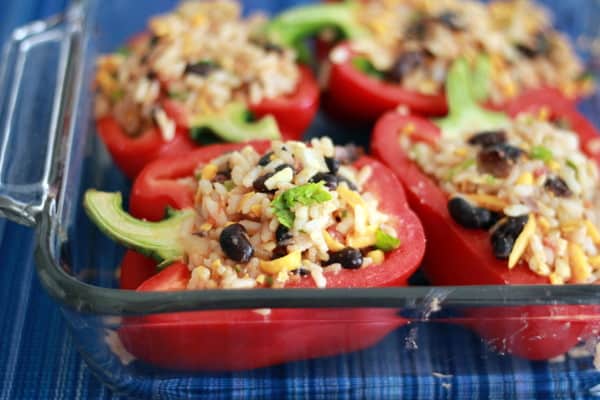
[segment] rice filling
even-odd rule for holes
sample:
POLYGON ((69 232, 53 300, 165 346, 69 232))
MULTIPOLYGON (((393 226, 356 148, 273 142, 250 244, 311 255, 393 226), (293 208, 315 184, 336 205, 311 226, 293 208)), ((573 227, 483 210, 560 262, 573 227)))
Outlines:
POLYGON ((435 146, 411 140, 410 135, 400 135, 400 144, 427 175, 433 178, 449 198, 448 209, 451 217, 464 228, 489 230, 491 247, 496 258, 507 261, 507 267, 512 269, 521 263, 526 263, 531 271, 548 279, 552 284, 573 283, 592 283, 600 277, 600 235, 597 228, 600 221, 600 184, 597 164, 582 152, 577 134, 566 128, 558 121, 547 121, 546 114, 540 111, 539 115, 521 114, 503 131, 473 133, 460 137, 442 137, 435 146))
POLYGON ((229 104, 236 102, 251 104, 293 93, 297 86, 300 77, 293 50, 280 48, 265 41, 260 32, 267 19, 258 14, 242 20, 240 5, 232 0, 184 1, 172 12, 154 17, 148 22, 148 32, 140 35, 115 53, 104 55, 97 60, 95 118, 113 115, 128 135, 136 136, 151 126, 158 126, 165 141, 173 140, 174 132, 174 115, 166 113, 169 102, 181 110, 187 127, 198 118, 220 112, 229 104))
POLYGON ((269 153, 260 154, 250 146, 225 154, 199 166, 191 183, 195 188, 195 219, 185 228, 181 238, 187 263, 193 274, 188 286, 194 289, 217 288, 283 287, 292 280, 312 279, 317 287, 327 287, 327 274, 335 274, 345 269, 375 268, 384 261, 385 253, 398 247, 401 243, 396 237, 393 218, 380 210, 377 196, 364 188, 372 169, 368 166, 357 169, 351 164, 352 158, 336 158, 336 154, 351 155, 352 150, 336 149, 329 138, 312 139, 310 146, 301 142, 273 142, 269 153))
MULTIPOLYGON (((443 90, 449 68, 455 60, 462 57, 472 61, 480 54, 487 54, 491 60, 491 101, 499 104, 517 95, 526 89, 546 86, 557 87, 569 97, 593 92, 593 84, 586 74, 582 64, 571 47, 566 37, 553 29, 551 16, 545 9, 527 0, 495 0, 486 4, 473 0, 372 0, 358 3, 357 19, 372 35, 352 41, 351 48, 361 56, 354 60, 357 67, 378 78, 401 84, 404 88, 435 96, 443 90)), ((331 54, 332 63, 344 58, 331 54)))

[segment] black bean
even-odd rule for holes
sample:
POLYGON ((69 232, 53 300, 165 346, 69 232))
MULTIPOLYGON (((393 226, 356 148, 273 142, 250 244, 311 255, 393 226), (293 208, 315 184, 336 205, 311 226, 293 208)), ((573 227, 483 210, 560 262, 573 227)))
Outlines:
POLYGON ((486 209, 475 206, 470 203, 466 200, 460 197, 454 197, 447 203, 448 210, 453 219, 460 225, 469 229, 490 229, 500 218, 500 214, 486 209))
POLYGON ((342 183, 342 182, 346 183, 349 189, 354 191, 358 191, 358 187, 352 182, 347 178, 343 176, 339 175, 337 175, 338 185, 342 183))
POLYGON ((263 193, 271 193, 275 191, 271 190, 270 190, 265 186, 265 182, 274 175, 273 171, 272 173, 268 173, 258 177, 253 183, 253 187, 256 192, 263 193))
POLYGON ((152 47, 156 46, 160 40, 160 37, 155 35, 152 35, 149 40, 149 46, 152 47))
POLYGON ((267 52, 272 52, 278 54, 283 54, 284 50, 282 47, 271 42, 267 42, 262 44, 262 48, 267 52))
POLYGON ((363 257, 367 256, 368 253, 372 251, 378 249, 374 246, 367 246, 369 247, 361 248, 360 250, 363 257))
POLYGON ((253 187, 255 191, 263 193, 271 193, 275 190, 270 190, 265 186, 265 182, 270 178, 280 171, 286 168, 289 168, 293 171, 294 170, 292 166, 288 164, 282 164, 276 168, 274 172, 268 173, 258 177, 253 183, 253 187))
POLYGON ((229 170, 225 170, 223 171, 218 171, 214 179, 215 182, 222 183, 226 181, 231 179, 231 171, 229 170))
POLYGON ((207 76, 211 73, 220 68, 219 66, 213 62, 209 60, 204 60, 193 64, 188 64, 185 68, 184 73, 188 74, 192 74, 202 76, 207 76))
POLYGON ((291 233, 287 227, 283 225, 279 225, 275 233, 276 243, 279 245, 285 245, 289 244, 289 243, 293 237, 292 233, 291 233))
POLYGON ((481 172, 490 174, 496 177, 508 177, 513 166, 518 159, 523 153, 522 149, 506 144, 500 144, 487 147, 484 148, 479 152, 477 161, 478 163, 478 167, 481 172))
POLYGON ((526 214, 525 216, 515 217, 509 217, 500 225, 494 230, 491 236, 491 243, 495 257, 499 259, 507 259, 512 251, 514 244, 527 222, 529 217, 526 214))
POLYGON ((445 11, 437 17, 437 21, 449 29, 455 31, 460 31, 464 30, 464 25, 458 15, 452 11, 445 11))
POLYGON ((361 267, 363 262, 363 257, 361 252, 357 249, 351 247, 347 247, 339 251, 329 253, 329 261, 326 263, 329 264, 339 263, 343 268, 348 269, 357 269, 361 267))
POLYGON ((339 171, 340 163, 341 162, 332 157, 325 157, 325 161, 328 169, 330 173, 335 174, 339 171))
POLYGON ((302 277, 304 277, 310 275, 310 271, 304 268, 298 268, 291 271, 291 272, 302 277))
POLYGON ((363 148, 352 143, 342 146, 336 147, 336 152, 335 156, 336 160, 343 164, 349 164, 353 163, 365 153, 363 148))
POLYGON ((251 40, 252 43, 257 46, 261 48, 267 52, 271 52, 279 54, 283 54, 284 52, 284 48, 272 42, 264 40, 265 39, 258 39, 256 38, 251 40))
POLYGON ((407 39, 417 40, 420 41, 425 39, 428 33, 429 27, 429 20, 425 18, 419 17, 412 22, 405 31, 404 34, 407 39))
POLYGON ((272 260, 284 257, 288 254, 287 249, 288 248, 284 245, 278 245, 273 249, 271 257, 272 260))
POLYGON ((265 166, 269 164, 272 160, 273 152, 268 152, 262 156, 259 160, 258 165, 261 166, 265 166))
POLYGON ((568 185, 561 177, 555 176, 557 177, 548 177, 544 183, 544 187, 558 197, 569 197, 573 194, 568 185))
POLYGON ((478 145, 484 147, 486 147, 506 143, 507 139, 506 131, 486 131, 475 134, 469 138, 468 143, 471 145, 478 145))
POLYGON ((547 35, 543 32, 538 32, 535 36, 534 40, 532 44, 528 44, 520 43, 516 45, 517 49, 527 58, 535 58, 541 56, 547 55, 551 50, 551 43, 547 35))
POLYGON ((508 159, 513 161, 517 161, 519 158, 524 152, 523 150, 518 147, 506 144, 501 144, 503 145, 498 145, 502 150, 508 159))
POLYGON ((313 183, 324 182, 325 186, 329 189, 333 191, 337 189, 338 183, 338 177, 332 174, 320 172, 320 173, 315 174, 314 176, 310 178, 309 182, 313 183))
POLYGON ((290 168, 294 173, 294 166, 290 164, 286 163, 284 163, 276 167, 274 171, 277 172, 278 172, 286 168, 290 168))
POLYGON ((408 51, 410 52, 403 53, 399 56, 388 71, 386 71, 386 77, 389 81, 401 83, 405 76, 409 74, 416 69, 422 65, 424 61, 424 57, 422 51, 408 51))
POLYGON ((223 229, 220 235, 219 240, 221 248, 228 258, 241 263, 247 263, 254 254, 254 250, 243 225, 236 223, 228 226, 223 229))

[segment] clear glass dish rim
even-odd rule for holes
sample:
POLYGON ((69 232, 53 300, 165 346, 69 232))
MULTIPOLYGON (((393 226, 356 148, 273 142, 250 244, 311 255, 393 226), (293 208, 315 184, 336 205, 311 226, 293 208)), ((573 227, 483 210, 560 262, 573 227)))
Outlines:
MULTIPOLYGON (((173 292, 140 292, 94 286, 80 281, 68 274, 58 262, 52 250, 58 230, 57 221, 60 217, 61 197, 65 192, 65 179, 68 175, 66 168, 73 147, 67 145, 54 152, 50 172, 50 193, 38 218, 35 233, 37 245, 35 250, 37 273, 46 291, 64 307, 80 312, 109 315, 136 314, 147 314, 199 310, 274 308, 359 308, 374 307, 412 309, 428 309, 434 300, 441 308, 451 307, 531 306, 536 305, 600 305, 600 290, 594 285, 489 285, 467 286, 417 286, 374 288, 322 289, 259 289, 225 290, 221 289, 173 292)), ((80 80, 71 85, 60 100, 60 114, 75 118, 74 110, 76 100, 87 86, 80 80)), ((74 14, 78 16, 75 20, 67 19, 66 24, 85 24, 80 18, 89 18, 89 1, 71 0, 68 5, 69 9, 83 7, 83 12, 74 14)), ((84 62, 82 50, 75 45, 68 55, 69 65, 79 69, 84 62)), ((60 125, 54 134, 69 137, 74 134, 73 123, 60 125)), ((79 42, 79 47, 88 38, 84 37, 79 42)))

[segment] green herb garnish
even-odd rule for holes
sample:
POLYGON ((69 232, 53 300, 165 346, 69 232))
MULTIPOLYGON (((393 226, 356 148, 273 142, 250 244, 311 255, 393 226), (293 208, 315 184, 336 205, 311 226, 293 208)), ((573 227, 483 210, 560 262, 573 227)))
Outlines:
POLYGON ((308 206, 319 203, 331 200, 332 196, 325 187, 323 181, 316 183, 309 183, 288 190, 275 197, 275 199, 271 202, 271 206, 275 215, 281 224, 288 228, 292 228, 295 219, 295 215, 291 208, 299 204, 308 206))
POLYGON ((497 178, 492 175, 486 174, 485 177, 485 183, 489 185, 493 185, 497 183, 497 178))
POLYGON ((460 164, 454 167, 449 170, 447 176, 447 180, 452 180, 456 174, 457 174, 466 170, 472 166, 475 165, 476 162, 474 158, 471 158, 464 161, 460 164))
POLYGON ((566 163, 566 165, 570 168, 578 175, 578 168, 576 164, 571 160, 567 160, 566 163))
POLYGON ((535 146, 531 149, 530 156, 531 158, 541 160, 545 162, 551 161, 553 158, 553 154, 551 150, 546 147, 542 146, 535 146))
POLYGON ((115 102, 123 98, 125 94, 125 92, 123 89, 120 89, 116 90, 110 94, 110 97, 113 102, 115 102))
POLYGON ((382 229, 378 228, 375 234, 375 246, 379 249, 385 252, 391 251, 399 247, 401 242, 398 238, 392 236, 384 232, 382 229))
POLYGON ((186 100, 188 96, 188 93, 186 92, 174 91, 169 91, 168 93, 168 97, 172 99, 179 100, 186 100))
POLYGON ((234 182, 231 180, 227 180, 223 182, 223 186, 228 190, 226 191, 231 191, 235 186, 234 182))
POLYGON ((116 50, 116 54, 118 54, 122 56, 127 57, 131 54, 131 50, 127 47, 125 46, 123 46, 116 50))

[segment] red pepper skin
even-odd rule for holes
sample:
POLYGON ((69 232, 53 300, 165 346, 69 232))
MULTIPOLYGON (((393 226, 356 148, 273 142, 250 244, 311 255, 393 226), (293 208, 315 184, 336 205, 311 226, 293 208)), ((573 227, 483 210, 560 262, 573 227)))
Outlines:
MULTIPOLYGON (((295 360, 333 355, 365 348, 375 343, 392 330, 408 322, 391 309, 273 309, 267 317, 250 310, 208 311, 176 313, 127 318, 119 332, 126 349, 140 359, 158 366, 181 370, 233 371, 257 368, 295 360)), ((425 242, 423 231, 417 218, 408 207, 401 185, 389 170, 381 164, 364 156, 357 162, 357 166, 370 165, 374 170, 367 188, 380 197, 382 209, 396 217, 398 234, 402 239, 401 247, 387 254, 383 265, 357 270, 342 270, 336 275, 326 275, 329 287, 364 287, 405 285, 407 279, 416 269, 423 255, 425 242)), ((150 218, 158 215, 168 205, 178 208, 192 206, 193 195, 190 189, 175 179, 191 175, 197 165, 227 151, 241 148, 241 144, 224 144, 204 147, 181 157, 156 161, 145 168, 135 181, 130 204, 139 217, 150 218)), ((187 265, 175 263, 145 281, 138 287, 137 291, 172 290, 185 289, 190 275, 187 265)), ((123 262, 122 271, 146 270, 143 260, 131 257, 123 262)), ((311 277, 298 281, 289 282, 287 288, 314 287, 311 277)), ((269 142, 256 142, 251 144, 260 151, 267 151, 269 142)))
MULTIPOLYGON (((388 333, 407 322, 391 309, 272 309, 268 317, 251 310, 227 310, 172 313, 127 318, 119 331, 120 338, 127 350, 141 360, 160 367, 179 370, 230 371, 253 369, 303 359, 328 356, 358 350, 373 345, 388 333)), ((144 291, 184 290, 190 277, 187 265, 175 263, 142 283, 137 290, 144 291)))
MULTIPOLYGON (((136 137, 129 137, 113 116, 102 117, 96 121, 96 129, 118 167, 123 171, 126 176, 132 179, 140 172, 143 167, 151 161, 160 157, 181 154, 199 146, 190 139, 186 115, 177 102, 165 98, 160 101, 166 113, 176 122, 177 127, 175 137, 172 141, 165 142, 157 128, 151 128, 136 137)), ((310 124, 317 112, 319 105, 319 90, 317 82, 307 67, 300 66, 300 79, 296 91, 290 95, 274 99, 267 99, 257 104, 249 105, 249 109, 258 117, 273 115, 277 122, 284 139, 298 140, 310 124)))
POLYGON ((120 265, 119 284, 120 289, 130 290, 134 290, 143 282, 156 273, 156 262, 152 259, 141 254, 131 250, 127 250, 120 265))
POLYGON ((158 129, 154 127, 143 132, 138 137, 131 137, 126 134, 115 118, 108 116, 96 120, 96 129, 105 144, 115 163, 127 177, 134 178, 144 166, 153 160, 162 156, 174 155, 183 153, 197 147, 189 136, 187 129, 177 127, 174 139, 168 142, 164 141, 158 129))
MULTIPOLYGON (((223 143, 202 147, 182 155, 166 159, 161 159, 147 165, 140 173, 134 182, 130 195, 129 211, 133 216, 151 221, 159 221, 165 217, 165 211, 167 206, 177 209, 193 207, 194 201, 194 194, 188 185, 179 179, 192 176, 196 167, 201 163, 205 163, 228 151, 233 151, 242 148, 245 144, 223 143)), ((271 145, 268 141, 249 142, 261 153, 266 151, 271 145)))
MULTIPOLYGON (((419 134, 419 139, 439 137, 439 129, 430 121, 414 116, 403 116, 399 113, 391 112, 382 117, 375 126, 371 144, 372 153, 391 168, 405 186, 409 203, 420 218, 425 229, 428 245, 423 264, 424 272, 432 284, 442 285, 521 284, 547 284, 548 280, 535 274, 522 262, 510 271, 504 261, 497 260, 493 255, 488 233, 484 231, 468 230, 456 224, 450 216, 447 207, 448 196, 410 160, 398 143, 398 136, 408 124, 413 124, 419 134)), ((594 315, 599 310, 592 306, 568 306, 557 306, 491 307, 465 310, 469 317, 465 323, 489 341, 504 345, 502 350, 530 359, 548 359, 564 353, 576 344, 589 325, 589 318, 579 316, 594 315), (523 318, 527 314, 531 318, 523 318)), ((584 143, 595 138, 597 134, 591 125, 571 107, 563 108, 567 103, 558 101, 541 103, 542 98, 534 96, 535 100, 517 99, 511 110, 511 114, 543 104, 553 116, 567 119, 576 130, 584 143)))
POLYGON ((284 140, 300 140, 304 133, 308 128, 317 113, 319 106, 319 97, 320 93, 318 84, 314 76, 308 67, 304 66, 300 66, 300 80, 296 90, 293 94, 273 99, 266 99, 257 104, 250 104, 249 108, 257 118, 261 118, 265 116, 272 115, 276 120, 284 140))
MULTIPOLYGON (((390 171, 380 163, 368 157, 361 157, 354 165, 358 168, 369 165, 372 170, 372 176, 365 188, 378 196, 381 209, 390 214, 396 216, 398 223, 396 227, 398 235, 406 245, 402 245, 396 250, 386 255, 386 260, 399 268, 391 274, 383 268, 368 268, 357 270, 343 270, 331 279, 330 284, 341 287, 384 286, 403 284, 419 263, 424 249, 424 237, 419 221, 408 207, 402 186, 390 171)), ((259 152, 264 153, 270 146, 269 141, 259 141, 246 144, 219 144, 204 147, 180 156, 157 160, 146 167, 134 182, 130 197, 130 213, 136 217, 152 221, 157 221, 164 218, 167 206, 177 209, 194 207, 194 192, 181 178, 193 176, 194 171, 199 164, 207 162, 225 152, 241 149, 246 145, 251 145, 259 152)), ((313 287, 312 279, 304 279, 296 287, 313 287)))
POLYGON ((333 52, 348 52, 348 57, 342 62, 332 62, 329 68, 324 104, 328 111, 335 117, 359 121, 373 121, 387 111, 395 109, 400 105, 404 105, 413 112, 428 116, 441 116, 446 114, 448 110, 444 94, 428 95, 409 90, 403 89, 400 85, 379 80, 369 76, 357 69, 352 63, 352 58, 354 54, 347 43, 342 43, 334 48, 333 52))

